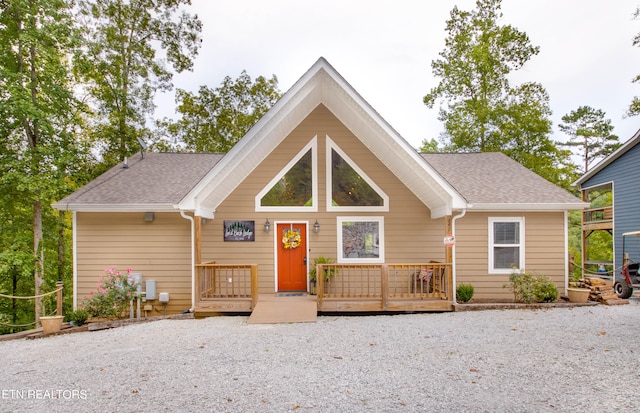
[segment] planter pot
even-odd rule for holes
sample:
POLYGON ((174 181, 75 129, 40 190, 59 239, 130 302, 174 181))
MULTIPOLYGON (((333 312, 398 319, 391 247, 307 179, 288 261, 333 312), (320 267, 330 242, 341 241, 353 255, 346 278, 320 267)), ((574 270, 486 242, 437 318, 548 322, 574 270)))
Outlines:
POLYGON ((588 301, 591 290, 590 289, 569 287, 567 294, 570 302, 579 303, 585 303, 588 301))
POLYGON ((64 316, 47 316, 45 317, 40 317, 40 322, 43 328, 43 333, 48 334, 59 331, 60 332, 64 316))

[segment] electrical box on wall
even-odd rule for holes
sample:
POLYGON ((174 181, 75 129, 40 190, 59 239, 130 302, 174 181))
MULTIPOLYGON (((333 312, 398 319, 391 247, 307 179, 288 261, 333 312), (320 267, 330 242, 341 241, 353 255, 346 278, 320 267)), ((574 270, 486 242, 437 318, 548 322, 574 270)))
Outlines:
POLYGON ((142 292, 142 280, 143 274, 141 273, 131 273, 130 276, 133 280, 137 287, 137 295, 140 296, 142 292))
POLYGON ((146 299, 149 300, 155 300, 156 298, 156 281, 154 280, 146 280, 146 299))
POLYGON ((162 303, 168 303, 169 301, 169 293, 167 292, 161 292, 159 295, 159 302, 162 303))

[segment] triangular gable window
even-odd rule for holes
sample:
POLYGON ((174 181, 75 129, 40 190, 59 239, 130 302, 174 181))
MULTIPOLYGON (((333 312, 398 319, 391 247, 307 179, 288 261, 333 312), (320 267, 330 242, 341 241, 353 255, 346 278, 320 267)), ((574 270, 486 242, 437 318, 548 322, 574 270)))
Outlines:
POLYGON ((364 211, 388 211, 388 196, 353 162, 327 135, 327 175, 328 179, 327 188, 327 211, 335 211, 353 210, 364 211))
POLYGON ((317 211, 317 139, 315 136, 280 172, 256 197, 256 211, 290 211, 294 210, 317 211))

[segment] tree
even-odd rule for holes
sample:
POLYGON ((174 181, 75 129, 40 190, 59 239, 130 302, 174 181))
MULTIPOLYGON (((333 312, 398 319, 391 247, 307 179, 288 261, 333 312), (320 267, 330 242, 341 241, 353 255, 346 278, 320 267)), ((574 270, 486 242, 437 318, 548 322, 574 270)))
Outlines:
MULTIPOLYGON (((640 114, 640 97, 636 96, 632 100, 631 104, 629 106, 628 112, 627 112, 629 116, 635 116, 640 114)), ((640 33, 634 37, 632 42, 633 46, 640 46, 640 33)), ((637 7, 633 15, 634 19, 638 19, 640 16, 640 7, 637 7)), ((640 83, 640 74, 632 80, 632 83, 640 83)))
POLYGON ((440 98, 446 106, 440 106, 439 119, 444 122, 445 131, 442 138, 446 150, 469 152, 501 151, 543 176, 554 178, 554 182, 567 181, 565 176, 571 169, 567 151, 559 151, 549 137, 552 131, 551 113, 548 96, 542 85, 531 82, 512 88, 508 80, 508 74, 523 67, 539 51, 539 47, 532 45, 526 34, 509 25, 499 25, 498 20, 502 17, 500 0, 478 0, 474 12, 462 11, 454 6, 446 26, 448 36, 445 41, 445 48, 440 54, 440 58, 432 62, 432 73, 441 80, 424 98, 424 103, 431 109, 440 98), (561 173, 548 173, 557 165, 567 165, 561 173))
POLYGON ((95 138, 102 143, 102 155, 108 166, 136 151, 138 147, 136 139, 150 132, 145 128, 147 118, 155 109, 153 99, 156 92, 170 90, 173 86, 171 82, 173 74, 165 61, 178 73, 192 68, 193 60, 197 55, 200 44, 201 23, 197 17, 180 10, 181 5, 190 5, 191 0, 80 0, 80 14, 86 29, 86 51, 80 59, 82 64, 81 71, 88 83, 87 91, 94 100, 99 114, 103 117, 94 127, 95 138), (158 56, 158 46, 165 51, 165 56, 158 56))
POLYGON ((432 138, 433 139, 424 139, 419 150, 421 152, 428 153, 432 153, 439 152, 439 148, 437 140, 432 138))
POLYGON ((187 151, 204 152, 226 152, 231 149, 266 112, 273 106, 280 97, 277 76, 272 76, 271 80, 259 75, 254 82, 244 70, 235 81, 226 76, 220 87, 213 89, 206 86, 201 86, 197 95, 178 88, 176 101, 177 105, 177 112, 181 115, 181 119, 176 122, 164 121, 164 127, 168 134, 187 151))
POLYGON ((617 136, 612 134, 614 129, 610 119, 605 119, 606 115, 604 111, 587 106, 580 106, 579 108, 570 112, 562 117, 562 123, 558 125, 561 131, 570 136, 570 140, 562 145, 570 147, 576 148, 583 164, 583 168, 582 173, 586 173, 591 165, 614 151, 621 146, 617 136))
MULTIPOLYGON (((13 0, 0 2, 0 102, 0 137, 3 143, 0 154, 0 205, 3 236, 6 228, 11 235, 0 238, 3 253, 0 257, 0 271, 11 276, 12 292, 21 285, 26 271, 33 272, 34 286, 33 295, 38 295, 45 280, 45 256, 50 252, 57 239, 51 244, 45 243, 44 234, 55 231, 58 221, 49 204, 69 188, 72 181, 68 179, 74 167, 82 164, 82 158, 77 156, 82 150, 75 138, 74 125, 78 125, 78 115, 83 107, 74 97, 70 60, 78 46, 78 33, 72 17, 72 2, 65 0, 13 0), (25 259, 25 249, 30 243, 30 260, 25 259)), ((36 323, 43 311, 40 299, 35 299, 36 323)))

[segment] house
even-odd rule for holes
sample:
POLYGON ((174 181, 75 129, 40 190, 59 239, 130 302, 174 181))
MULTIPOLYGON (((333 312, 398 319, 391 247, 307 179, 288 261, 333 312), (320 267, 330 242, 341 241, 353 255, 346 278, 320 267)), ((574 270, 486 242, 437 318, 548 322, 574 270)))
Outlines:
MULTIPOLYGON (((622 233, 640 231, 640 208, 638 208, 638 198, 640 194, 640 174, 637 170, 640 160, 640 130, 623 145, 578 179, 575 183, 581 191, 583 201, 595 204, 583 211, 582 228, 582 240, 583 262, 586 267, 585 271, 595 272, 598 265, 602 264, 610 272, 616 268, 620 268, 623 262, 622 243, 622 233), (605 231, 611 234, 612 252, 612 261, 591 259, 589 245, 590 238, 596 231, 605 231), (593 201, 605 200, 597 204, 593 201)), ((625 249, 632 254, 631 259, 640 260, 640 240, 636 237, 630 237, 625 240, 625 249)))
MULTIPOLYGON (((290 292, 315 292, 319 311, 449 311, 455 302, 455 284, 473 283, 476 299, 508 301, 514 296, 504 287, 514 267, 544 272, 565 292, 568 275, 567 211, 585 207, 583 202, 499 153, 419 154, 351 87, 327 61, 321 57, 247 134, 226 154, 191 154, 149 153, 136 155, 54 205, 57 209, 73 211, 74 267, 74 305, 90 292, 103 269, 109 266, 130 267, 156 283, 156 290, 170 293, 167 312, 251 312, 261 295, 290 292), (334 263, 317 267, 317 286, 309 276, 317 257, 330 257, 334 263)), ((152 300, 153 310, 159 311, 158 303, 152 300)))

